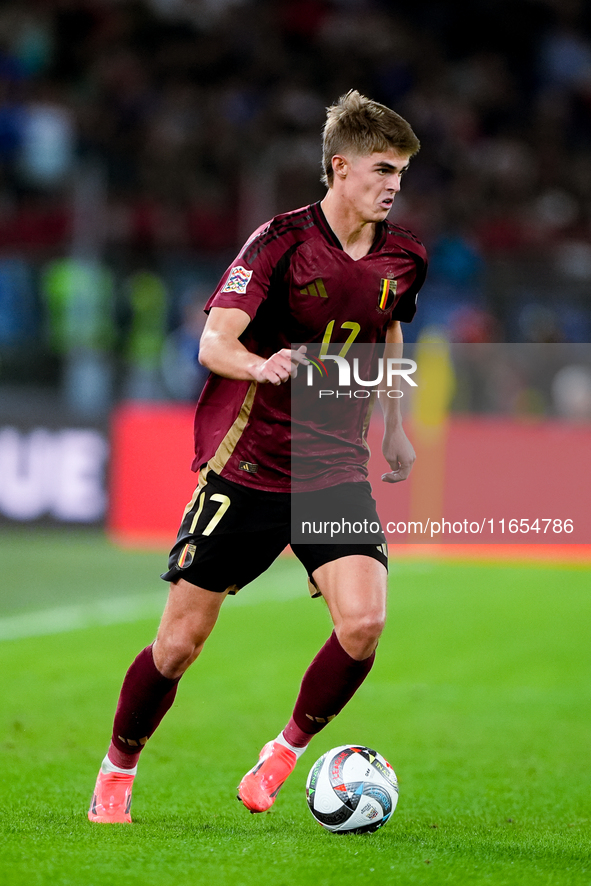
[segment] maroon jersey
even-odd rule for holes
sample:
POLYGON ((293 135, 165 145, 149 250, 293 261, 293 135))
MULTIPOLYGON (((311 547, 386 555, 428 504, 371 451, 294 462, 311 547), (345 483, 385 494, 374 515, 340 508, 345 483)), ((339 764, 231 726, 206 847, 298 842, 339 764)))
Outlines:
MULTIPOLYGON (((374 241, 368 254, 355 261, 344 250, 326 220, 319 203, 278 216, 260 228, 251 236, 207 303, 206 312, 213 307, 238 308, 249 314, 251 322, 240 339, 247 349, 267 359, 281 348, 290 348, 297 343, 383 343, 388 325, 395 320, 409 322, 415 314, 417 294, 425 278, 427 263, 426 250, 413 234, 388 222, 377 224, 374 241)), ((290 381, 278 386, 224 378, 211 374, 198 401, 195 419, 195 471, 207 462, 215 472, 232 481, 266 491, 291 491, 291 443, 299 429, 292 423, 290 381)), ((314 432, 314 463, 297 485, 302 491, 366 478, 367 451, 362 440, 367 401, 359 401, 350 417, 351 429, 338 432, 350 442, 335 459, 335 441, 329 429, 314 432)), ((302 428, 302 440, 310 438, 310 428, 302 428)))

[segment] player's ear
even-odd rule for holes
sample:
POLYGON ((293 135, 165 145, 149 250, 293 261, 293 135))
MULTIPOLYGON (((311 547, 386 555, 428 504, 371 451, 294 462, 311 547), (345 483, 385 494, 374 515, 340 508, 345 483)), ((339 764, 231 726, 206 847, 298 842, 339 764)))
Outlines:
POLYGON ((338 178, 343 179, 346 177, 348 170, 348 161, 344 156, 340 155, 334 155, 332 158, 332 166, 333 172, 335 179, 338 178))

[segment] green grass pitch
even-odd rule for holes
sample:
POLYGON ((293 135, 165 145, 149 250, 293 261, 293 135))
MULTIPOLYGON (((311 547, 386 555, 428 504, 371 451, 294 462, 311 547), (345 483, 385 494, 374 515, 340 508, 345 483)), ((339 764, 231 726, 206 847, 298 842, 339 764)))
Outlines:
POLYGON ((298 561, 282 558, 262 579, 225 604, 219 623, 203 654, 183 680, 174 706, 145 751, 133 796, 134 826, 96 826, 85 815, 98 766, 106 748, 120 682, 130 660, 153 638, 167 587, 157 578, 165 563, 164 553, 118 551, 95 533, 4 533, 0 541, 1 598, 0 607, 0 883, 61 886, 214 884, 221 886, 350 886, 354 884, 516 884, 591 884, 589 725, 591 693, 589 568, 404 561, 391 564, 389 620, 372 674, 347 709, 315 739, 268 815, 252 816, 235 800, 235 787, 265 741, 277 734, 289 716, 302 672, 331 629, 324 603, 310 600, 298 561), (312 762, 329 748, 350 741, 374 746, 392 763, 400 779, 400 803, 389 824, 373 835, 333 836, 319 828, 307 809, 303 787, 312 762))

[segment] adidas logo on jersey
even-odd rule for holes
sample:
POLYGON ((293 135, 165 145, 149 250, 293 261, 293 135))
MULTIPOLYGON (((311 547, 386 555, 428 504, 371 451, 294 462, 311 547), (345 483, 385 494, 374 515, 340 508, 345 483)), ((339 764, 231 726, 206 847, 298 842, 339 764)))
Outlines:
POLYGON ((258 464, 254 463, 250 463, 245 461, 240 461, 239 465, 239 469, 248 473, 253 474, 258 473, 258 464))
POLYGON ((300 290, 300 295, 307 295, 324 298, 328 298, 328 294, 321 278, 318 278, 306 287, 300 290))

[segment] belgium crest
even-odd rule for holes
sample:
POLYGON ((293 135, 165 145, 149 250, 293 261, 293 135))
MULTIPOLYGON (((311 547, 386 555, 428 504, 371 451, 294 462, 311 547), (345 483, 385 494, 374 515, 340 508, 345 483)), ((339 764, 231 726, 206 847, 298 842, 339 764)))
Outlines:
POLYGON ((388 277, 380 279, 380 289, 378 303, 378 310, 384 313, 388 312, 392 307, 396 298, 397 288, 397 280, 393 277, 388 277))

